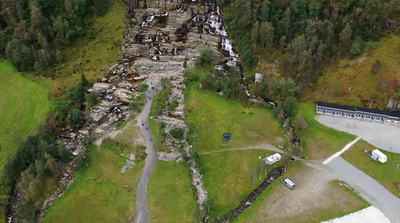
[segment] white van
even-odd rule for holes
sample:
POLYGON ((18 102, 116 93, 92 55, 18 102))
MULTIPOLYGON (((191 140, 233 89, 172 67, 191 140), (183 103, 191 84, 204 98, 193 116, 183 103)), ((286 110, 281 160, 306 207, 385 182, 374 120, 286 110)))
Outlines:
POLYGON ((288 178, 285 178, 281 180, 282 183, 290 189, 294 189, 295 187, 295 183, 288 178))

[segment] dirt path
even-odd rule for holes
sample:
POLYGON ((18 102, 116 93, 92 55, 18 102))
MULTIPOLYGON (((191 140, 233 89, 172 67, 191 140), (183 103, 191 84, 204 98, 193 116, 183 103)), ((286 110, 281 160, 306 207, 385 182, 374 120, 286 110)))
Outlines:
POLYGON ((199 155, 204 155, 208 154, 225 152, 232 151, 249 150, 264 150, 273 151, 281 153, 285 153, 283 150, 279 149, 272 145, 268 143, 262 143, 254 145, 238 148, 233 148, 229 149, 219 150, 208 152, 199 153, 199 155))
POLYGON ((147 103, 145 104, 141 113, 139 117, 139 122, 140 126, 143 122, 143 126, 141 126, 141 133, 145 144, 147 149, 146 150, 147 154, 145 162, 146 162, 143 172, 139 182, 137 193, 137 215, 136 222, 141 223, 149 223, 148 195, 147 189, 149 180, 157 161, 157 153, 154 147, 154 138, 150 130, 148 121, 152 103, 154 97, 158 89, 162 89, 159 83, 152 80, 153 85, 149 83, 146 83, 150 86, 148 91, 146 93, 146 99, 147 103), (154 86, 154 89, 151 89, 151 86, 154 86), (151 98, 151 100, 148 99, 151 98))

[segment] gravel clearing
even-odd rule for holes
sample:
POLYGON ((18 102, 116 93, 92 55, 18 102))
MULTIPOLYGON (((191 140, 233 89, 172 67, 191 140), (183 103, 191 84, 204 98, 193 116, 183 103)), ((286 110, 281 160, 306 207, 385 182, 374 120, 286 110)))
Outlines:
POLYGON ((371 206, 356 212, 337 218, 329 220, 322 222, 323 223, 361 223, 359 222, 366 223, 390 223, 389 219, 379 210, 373 206, 371 206))
POLYGON ((346 118, 336 117, 324 115, 318 115, 314 118, 320 123, 329 127, 355 135, 365 140, 371 144, 377 147, 387 151, 396 153, 400 153, 400 141, 397 139, 400 135, 400 126, 381 123, 372 122, 346 118))

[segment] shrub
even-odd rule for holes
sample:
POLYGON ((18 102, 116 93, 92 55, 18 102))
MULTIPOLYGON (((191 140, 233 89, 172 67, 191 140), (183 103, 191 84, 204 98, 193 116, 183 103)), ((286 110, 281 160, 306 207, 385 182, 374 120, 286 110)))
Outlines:
POLYGON ((84 121, 83 113, 78 109, 73 109, 68 113, 67 120, 67 124, 72 128, 77 128, 81 127, 84 121))
POLYGON ((139 86, 139 91, 142 92, 144 92, 148 90, 149 86, 146 84, 143 83, 139 84, 138 88, 139 86))
POLYGON ((182 128, 177 127, 177 128, 172 129, 170 133, 171 133, 171 136, 177 139, 182 140, 184 137, 184 132, 182 128))
POLYGON ((130 104, 130 108, 134 111, 138 113, 140 112, 144 105, 145 99, 145 95, 143 94, 141 94, 131 100, 130 104))
POLYGON ((81 84, 83 87, 87 87, 89 84, 89 82, 86 78, 84 74, 81 74, 81 84))
POLYGON ((291 96, 286 98, 283 105, 283 109, 285 113, 286 114, 291 117, 294 117, 297 113, 297 99, 294 97, 291 96))
POLYGON ((172 111, 176 108, 177 108, 179 104, 177 100, 173 100, 171 104, 169 106, 169 110, 172 111))
POLYGON ((184 75, 185 79, 184 82, 186 86, 190 85, 190 84, 199 80, 200 78, 199 74, 194 70, 190 70, 186 71, 184 75))
POLYGON ((78 84, 70 88, 68 92, 68 98, 74 103, 82 103, 85 99, 85 92, 84 88, 81 83, 78 83, 78 84))
POLYGON ((90 163, 90 150, 89 148, 87 149, 83 152, 77 156, 75 162, 78 168, 80 169, 88 167, 90 163))
POLYGON ((206 49, 202 51, 200 56, 196 59, 195 64, 196 67, 199 68, 211 65, 214 58, 213 52, 209 49, 206 49))
POLYGON ((201 83, 204 89, 210 90, 212 91, 216 91, 218 82, 212 75, 207 75, 206 77, 202 79, 201 83))
POLYGON ((89 107, 92 107, 96 105, 97 103, 98 105, 99 99, 99 93, 95 91, 94 91, 90 93, 86 96, 86 102, 87 102, 89 107))
POLYGON ((83 139, 82 137, 81 144, 86 148, 90 147, 93 143, 93 138, 91 137, 84 137, 83 139))

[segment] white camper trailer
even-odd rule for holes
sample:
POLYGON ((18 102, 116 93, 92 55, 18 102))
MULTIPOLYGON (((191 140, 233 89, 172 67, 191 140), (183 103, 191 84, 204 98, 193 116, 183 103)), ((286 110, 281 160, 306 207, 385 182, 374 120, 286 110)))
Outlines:
POLYGON ((268 157, 267 157, 264 159, 266 164, 269 165, 271 165, 277 162, 281 159, 281 155, 278 153, 276 153, 272 155, 268 157))
POLYGON ((387 161, 387 156, 377 149, 373 150, 372 153, 371 159, 375 160, 373 161, 378 161, 382 163, 386 163, 387 161))

